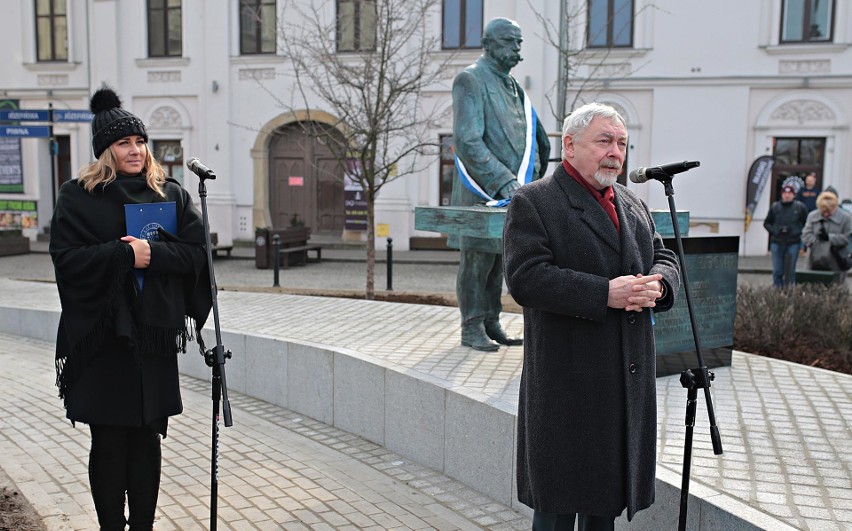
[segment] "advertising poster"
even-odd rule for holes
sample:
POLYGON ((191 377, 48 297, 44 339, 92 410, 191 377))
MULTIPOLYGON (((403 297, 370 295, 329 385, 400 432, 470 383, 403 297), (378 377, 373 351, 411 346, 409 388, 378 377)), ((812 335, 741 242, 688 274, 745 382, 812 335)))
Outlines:
POLYGON ((18 230, 38 227, 37 205, 35 201, 5 200, 0 200, 0 230, 18 230))
POLYGON ((354 231, 367 231, 367 203, 363 189, 358 180, 361 170, 360 161, 353 159, 349 159, 345 161, 344 174, 344 229, 354 231))

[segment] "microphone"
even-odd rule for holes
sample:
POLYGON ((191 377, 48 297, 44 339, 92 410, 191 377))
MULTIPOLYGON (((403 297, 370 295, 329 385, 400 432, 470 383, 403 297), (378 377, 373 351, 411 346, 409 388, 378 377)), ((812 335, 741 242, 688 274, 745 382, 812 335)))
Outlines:
POLYGON ((216 176, 214 172, 203 164, 197 157, 192 157, 187 161, 186 165, 188 169, 189 169, 198 176, 203 179, 210 179, 215 180, 216 176))
POLYGON ((700 162, 696 161, 684 161, 680 162, 674 162, 654 167, 640 167, 630 172, 629 179, 635 183, 644 183, 650 179, 665 180, 676 174, 684 172, 696 167, 700 166, 700 162))

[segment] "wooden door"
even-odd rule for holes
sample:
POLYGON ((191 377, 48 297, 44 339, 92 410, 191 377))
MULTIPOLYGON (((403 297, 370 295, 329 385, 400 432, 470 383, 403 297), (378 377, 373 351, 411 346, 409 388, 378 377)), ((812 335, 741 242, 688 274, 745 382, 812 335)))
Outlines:
POLYGON ((270 209, 275 228, 289 227, 296 221, 303 223, 315 233, 330 233, 342 231, 344 225, 343 174, 337 162, 326 145, 311 135, 299 124, 293 124, 280 130, 270 144, 270 209))
POLYGON ((317 180, 317 230, 324 232, 341 231, 344 227, 344 188, 342 180, 342 173, 338 162, 335 158, 321 157, 316 160, 317 180))

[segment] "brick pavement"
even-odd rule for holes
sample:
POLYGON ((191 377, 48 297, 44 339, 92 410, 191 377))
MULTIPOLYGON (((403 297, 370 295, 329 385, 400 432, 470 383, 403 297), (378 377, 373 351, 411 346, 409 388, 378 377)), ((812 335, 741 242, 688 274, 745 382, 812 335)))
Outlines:
MULTIPOLYGON (((703 401, 700 399, 693 458, 693 481, 800 529, 852 529, 852 377, 736 352, 733 367, 717 369, 713 387, 714 403, 725 447, 724 456, 712 456, 703 401)), ((222 292, 219 297, 223 328, 332 345, 340 344, 406 369, 441 379, 487 397, 488 401, 516 407, 521 350, 502 348, 498 355, 485 355, 455 346, 458 333, 456 309, 396 304, 356 300, 327 299, 260 293, 222 292)), ((676 377, 658 379, 659 425, 658 463, 679 476, 683 450, 683 421, 685 394, 676 377)), ((57 310, 58 306, 53 285, 0 281, 0 306, 57 310)), ((522 317, 508 314, 504 322, 511 333, 520 330, 522 317)))
MULTIPOLYGON (((218 524, 222 529, 482 529, 529 529, 529 521, 510 509, 445 476, 404 459, 368 441, 278 407, 232 392, 230 398, 237 428, 221 428, 219 469, 218 524)), ((75 428, 68 423, 52 386, 52 343, 0 334, 0 362, 9 376, 4 387, 6 400, 0 402, 0 464, 43 518, 49 530, 97 528, 87 483, 88 430, 82 425, 75 428)), ((164 469, 155 527, 159 530, 207 529, 210 511, 210 417, 212 408, 208 383, 182 377, 185 413, 171 420, 169 434, 163 443, 164 469)))

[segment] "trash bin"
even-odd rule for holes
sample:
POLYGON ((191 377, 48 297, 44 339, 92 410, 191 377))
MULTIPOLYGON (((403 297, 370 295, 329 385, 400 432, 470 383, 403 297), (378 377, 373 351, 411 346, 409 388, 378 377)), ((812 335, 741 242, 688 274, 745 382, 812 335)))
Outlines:
POLYGON ((255 260, 256 268, 261 269, 265 269, 269 268, 272 262, 271 257, 272 252, 271 247, 272 243, 269 228, 261 228, 257 227, 255 234, 255 260))

